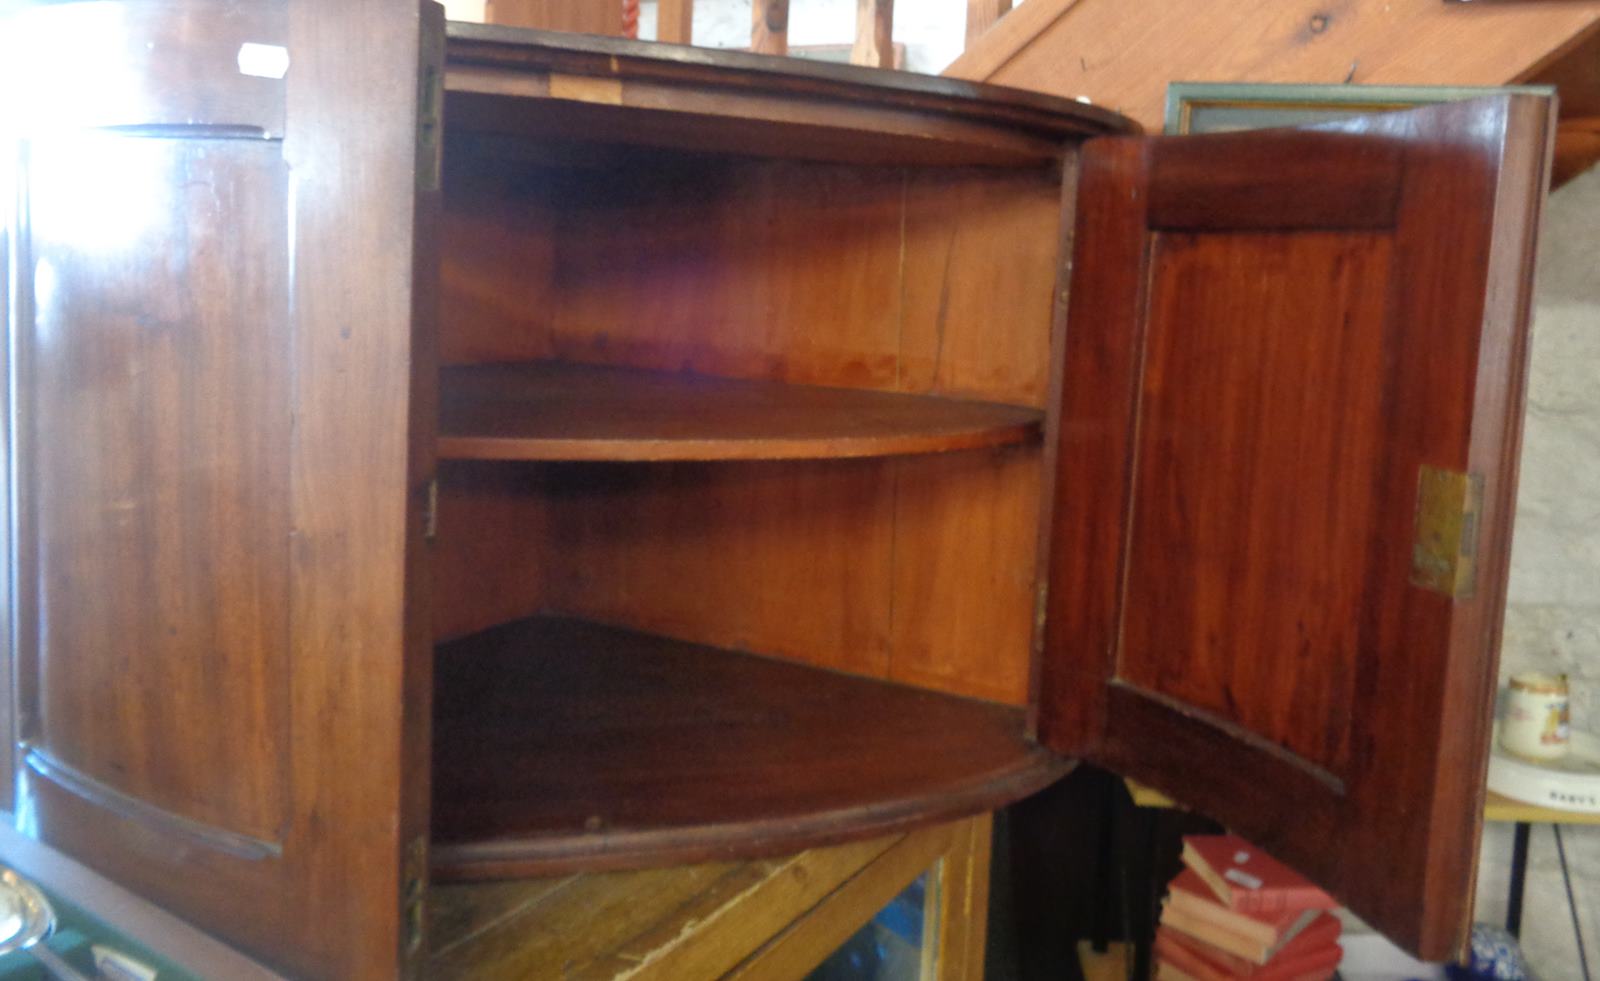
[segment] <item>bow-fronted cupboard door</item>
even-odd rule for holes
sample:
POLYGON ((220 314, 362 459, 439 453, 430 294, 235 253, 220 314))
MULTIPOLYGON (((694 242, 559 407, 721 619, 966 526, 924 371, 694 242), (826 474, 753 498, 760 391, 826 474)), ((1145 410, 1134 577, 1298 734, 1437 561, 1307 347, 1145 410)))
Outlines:
POLYGON ((1386 934, 1429 958, 1449 957, 1463 938, 1470 912, 1507 569, 1527 350, 1531 265, 1552 127, 1550 100, 1518 94, 1282 131, 1090 141, 1083 153, 1062 393, 1040 712, 1041 738, 1057 751, 1093 760, 1169 792, 1301 868, 1386 934))
POLYGON ((427 348, 412 342, 428 281, 413 252, 437 175, 417 119, 443 22, 408 2, 144 0, 14 6, 3 29, 10 47, 4 96, 15 150, 8 347, 12 393, 16 701, 13 812, 19 828, 296 977, 395 977, 415 957, 425 861, 428 639, 415 616, 423 476, 432 463, 427 348))

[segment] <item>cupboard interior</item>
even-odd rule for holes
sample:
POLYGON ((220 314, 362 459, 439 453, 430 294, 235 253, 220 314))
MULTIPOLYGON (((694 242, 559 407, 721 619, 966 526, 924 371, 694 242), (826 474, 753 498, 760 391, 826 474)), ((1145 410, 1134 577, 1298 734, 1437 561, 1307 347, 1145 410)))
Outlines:
POLYGON ((436 640, 433 865, 440 878, 479 878, 649 864, 835 840, 1001 802, 1054 778, 1061 766, 1033 743, 1028 723, 1046 459, 1044 454, 1063 195, 1061 167, 925 167, 715 154, 539 135, 537 139, 454 131, 445 142, 441 244, 441 438, 432 596, 436 640))

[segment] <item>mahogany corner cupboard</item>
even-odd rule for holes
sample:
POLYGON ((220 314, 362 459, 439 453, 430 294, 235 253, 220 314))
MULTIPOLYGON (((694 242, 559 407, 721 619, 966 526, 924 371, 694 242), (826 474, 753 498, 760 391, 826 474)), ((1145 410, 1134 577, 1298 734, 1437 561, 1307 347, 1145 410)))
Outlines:
POLYGON ((19 828, 286 972, 314 978, 384 977, 421 971, 428 884, 779 853, 977 813, 1030 793, 1087 759, 1166 791, 1297 865, 1398 942, 1433 959, 1455 951, 1469 918, 1522 414, 1532 256, 1552 131, 1549 99, 1511 95, 1281 131, 1176 138, 1135 136, 1124 118, 1088 105, 958 81, 711 51, 464 24, 397 0, 139 0, 9 6, 4 231, 11 642, 4 802, 19 828))

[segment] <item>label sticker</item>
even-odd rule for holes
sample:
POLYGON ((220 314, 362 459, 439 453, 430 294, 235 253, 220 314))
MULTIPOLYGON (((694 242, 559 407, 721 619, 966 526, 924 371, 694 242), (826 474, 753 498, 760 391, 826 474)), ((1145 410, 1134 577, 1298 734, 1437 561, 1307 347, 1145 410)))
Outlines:
POLYGON ((284 46, 251 42, 245 42, 240 46, 237 58, 238 67, 241 74, 272 79, 283 79, 289 67, 289 53, 284 46))

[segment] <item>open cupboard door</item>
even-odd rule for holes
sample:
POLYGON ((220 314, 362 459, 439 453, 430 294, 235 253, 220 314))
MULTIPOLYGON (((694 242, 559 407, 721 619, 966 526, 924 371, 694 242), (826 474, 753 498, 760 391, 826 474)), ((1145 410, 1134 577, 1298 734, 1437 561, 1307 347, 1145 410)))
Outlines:
POLYGON ((1083 152, 1062 396, 1039 723, 1045 744, 1143 781, 1231 827, 1315 879, 1375 927, 1426 959, 1453 957, 1469 923, 1505 590, 1525 372, 1532 263, 1554 108, 1545 97, 1509 95, 1291 130, 1091 141, 1083 152))

